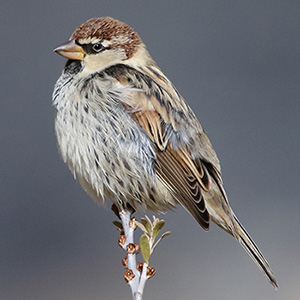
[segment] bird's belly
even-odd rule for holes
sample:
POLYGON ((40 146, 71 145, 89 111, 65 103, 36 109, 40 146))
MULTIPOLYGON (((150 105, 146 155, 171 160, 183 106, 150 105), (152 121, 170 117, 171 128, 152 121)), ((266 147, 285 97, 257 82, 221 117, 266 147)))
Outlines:
POLYGON ((130 203, 133 207, 138 208, 139 204, 154 211, 163 211, 173 206, 174 201, 166 187, 160 182, 155 173, 155 154, 152 143, 146 135, 123 109, 119 107, 101 109, 85 104, 78 102, 57 112, 55 128, 59 147, 63 160, 67 163, 71 171, 86 191, 97 203, 108 197, 116 203, 130 203))

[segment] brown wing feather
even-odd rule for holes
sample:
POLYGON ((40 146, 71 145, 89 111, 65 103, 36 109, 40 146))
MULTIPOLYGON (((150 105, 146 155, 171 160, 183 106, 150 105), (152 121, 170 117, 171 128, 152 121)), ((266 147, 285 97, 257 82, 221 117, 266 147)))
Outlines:
POLYGON ((169 137, 171 133, 167 124, 163 126, 163 122, 161 117, 156 111, 152 110, 139 110, 131 114, 133 118, 136 122, 140 124, 140 125, 148 134, 148 135, 151 139, 162 152, 166 147, 168 143, 169 137))
MULTIPOLYGON (((196 119, 192 126, 195 134, 195 138, 200 138, 205 135, 200 125, 194 115, 174 87, 162 73, 157 68, 153 67, 149 69, 139 68, 139 70, 122 65, 109 68, 106 72, 117 80, 119 84, 133 88, 123 100, 123 105, 136 123, 143 128, 155 146, 157 159, 156 168, 156 172, 160 179, 169 189, 173 196, 199 223, 206 230, 208 230, 210 217, 203 196, 203 190, 208 191, 211 185, 210 178, 208 171, 204 164, 199 159, 197 165, 193 158, 185 143, 190 143, 177 140, 180 147, 174 148, 170 141, 171 137, 176 140, 178 132, 182 123, 187 127, 191 119, 196 119)), ((216 157, 212 148, 204 148, 210 143, 204 143, 203 149, 211 153, 214 160, 216 157)))
POLYGON ((267 262, 255 244, 234 215, 229 205, 222 183, 219 161, 212 147, 208 138, 194 115, 174 87, 154 64, 147 67, 132 68, 124 65, 112 67, 109 72, 118 82, 134 89, 130 97, 123 99, 123 104, 136 122, 145 130, 155 146, 156 154, 156 174, 170 191, 175 199, 192 215, 206 231, 209 227, 210 216, 207 207, 211 213, 211 219, 218 225, 236 238, 257 264, 265 273, 276 288, 277 286, 276 280, 267 262), (187 136, 181 136, 177 133, 186 128, 189 129, 187 136))
POLYGON ((138 110, 130 114, 133 118, 147 133, 155 145, 157 158, 156 171, 158 176, 168 187, 177 201, 190 213, 205 230, 208 230, 209 226, 209 214, 205 206, 205 203, 200 188, 209 189, 210 182, 202 179, 208 177, 205 171, 201 168, 200 173, 186 150, 173 150, 168 143, 167 134, 164 129, 164 125, 158 112, 146 110, 138 110))
POLYGON ((158 150, 156 153, 157 155, 157 162, 156 171, 159 177, 170 186, 172 192, 177 201, 188 211, 205 230, 209 230, 209 223, 210 217, 208 212, 205 206, 205 203, 201 191, 200 185, 196 178, 192 173, 188 166, 184 163, 175 157, 179 155, 168 148, 163 151, 158 150))

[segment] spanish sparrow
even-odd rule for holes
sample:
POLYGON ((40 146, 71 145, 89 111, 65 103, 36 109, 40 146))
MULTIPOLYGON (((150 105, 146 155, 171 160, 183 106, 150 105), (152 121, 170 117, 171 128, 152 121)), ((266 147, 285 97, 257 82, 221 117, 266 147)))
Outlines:
POLYGON ((120 210, 130 206, 136 210, 142 208, 157 212, 166 211, 179 203, 188 211, 205 230, 209 229, 210 220, 235 237, 270 280, 274 287, 277 287, 276 280, 266 260, 233 212, 229 204, 223 187, 219 161, 209 140, 192 110, 169 80, 162 72, 149 54, 138 34, 130 27, 122 22, 109 17, 90 19, 76 29, 69 41, 56 48, 55 52, 68 59, 62 73, 55 86, 53 94, 53 103, 56 112, 55 127, 59 150, 64 161, 87 193, 98 203, 109 197, 120 210))

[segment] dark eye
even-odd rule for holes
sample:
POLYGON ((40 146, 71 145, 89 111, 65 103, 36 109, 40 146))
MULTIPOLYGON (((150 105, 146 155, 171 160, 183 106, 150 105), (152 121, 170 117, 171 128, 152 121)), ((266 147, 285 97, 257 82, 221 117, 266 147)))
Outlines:
POLYGON ((95 52, 99 52, 104 49, 103 45, 101 43, 97 43, 93 45, 92 48, 95 52))

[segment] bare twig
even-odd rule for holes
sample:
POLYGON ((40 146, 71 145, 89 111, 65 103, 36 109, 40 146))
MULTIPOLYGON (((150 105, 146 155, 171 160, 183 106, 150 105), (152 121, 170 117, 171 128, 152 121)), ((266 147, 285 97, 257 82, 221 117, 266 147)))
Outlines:
POLYGON ((137 298, 138 289, 139 285, 140 277, 140 272, 137 270, 136 265, 136 251, 132 249, 134 246, 134 234, 135 226, 133 225, 129 225, 133 223, 131 219, 131 212, 127 210, 124 210, 119 213, 122 222, 124 233, 126 240, 123 246, 122 247, 127 253, 127 267, 129 271, 130 269, 129 273, 135 275, 130 277, 131 280, 128 281, 128 285, 129 284, 131 288, 132 294, 134 300, 139 299, 143 299, 141 298, 137 298))
POLYGON ((147 280, 155 275, 156 271, 152 266, 149 266, 149 259, 154 249, 161 240, 161 239, 170 234, 170 232, 166 232, 156 241, 158 235, 165 222, 153 216, 153 223, 146 215, 146 219, 141 220, 142 223, 137 222, 133 217, 131 219, 132 211, 126 210, 122 210, 118 215, 123 223, 116 221, 114 223, 118 228, 120 232, 118 243, 126 252, 127 256, 123 258, 122 263, 127 270, 124 275, 126 282, 130 285, 132 293, 133 300, 142 300, 145 284, 147 280), (140 239, 140 246, 134 242, 134 231, 137 226, 144 232, 140 239), (136 255, 141 250, 144 259, 144 263, 136 263, 136 255))

